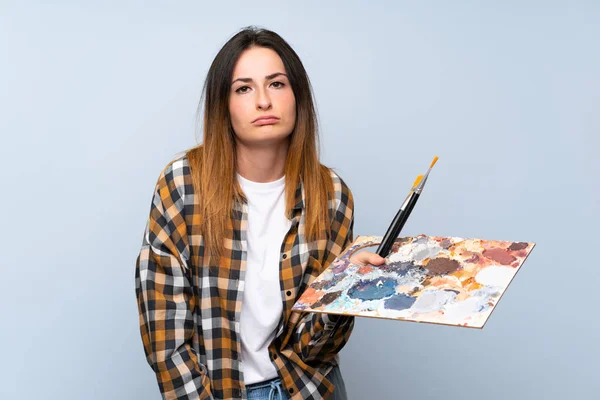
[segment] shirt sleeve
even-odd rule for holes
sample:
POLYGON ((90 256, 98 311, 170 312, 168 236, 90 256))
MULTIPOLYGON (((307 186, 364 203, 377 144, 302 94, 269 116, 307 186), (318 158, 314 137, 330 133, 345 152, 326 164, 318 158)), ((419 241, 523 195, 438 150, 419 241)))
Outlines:
MULTIPOLYGON (((300 354, 305 363, 309 363, 313 361, 327 362, 336 356, 348 341, 354 326, 354 317, 320 313, 309 313, 304 315, 297 325, 293 342, 296 353, 300 354), (339 319, 339 325, 335 326, 339 319)), ((339 196, 332 223, 331 236, 328 242, 321 271, 327 268, 353 241, 354 211, 354 205, 352 193, 342 180, 338 177, 340 188, 337 192, 339 196)))
POLYGON ((209 379, 206 367, 200 363, 192 344, 192 340, 195 328, 193 314, 195 303, 194 293, 191 286, 188 266, 189 250, 185 219, 182 213, 183 207, 183 189, 174 184, 171 173, 166 173, 168 166, 159 178, 153 197, 148 221, 145 229, 141 251, 136 261, 135 282, 141 335, 147 361, 156 374, 159 388, 164 399, 212 399, 209 379))

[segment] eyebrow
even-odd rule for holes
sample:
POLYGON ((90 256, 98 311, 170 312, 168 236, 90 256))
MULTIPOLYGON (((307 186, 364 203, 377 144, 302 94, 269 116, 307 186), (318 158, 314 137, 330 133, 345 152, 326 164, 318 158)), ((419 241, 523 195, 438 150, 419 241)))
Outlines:
MULTIPOLYGON (((266 81, 267 80, 269 80, 281 75, 286 77, 287 79, 287 75, 285 73, 278 72, 265 76, 266 81)), ((251 78, 237 78, 232 82, 232 86, 236 81, 241 81, 246 83, 251 82, 254 80, 251 78)))

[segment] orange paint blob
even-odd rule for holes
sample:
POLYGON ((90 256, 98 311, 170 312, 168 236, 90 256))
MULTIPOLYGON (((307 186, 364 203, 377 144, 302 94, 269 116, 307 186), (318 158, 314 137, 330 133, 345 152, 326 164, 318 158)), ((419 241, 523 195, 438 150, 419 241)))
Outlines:
POLYGON ((373 269, 370 265, 366 265, 362 267, 358 270, 358 273, 363 274, 365 274, 373 271, 373 269))
POLYGON ((324 292, 320 290, 318 291, 310 287, 305 290, 305 291, 301 297, 301 301, 306 304, 312 304, 318 301, 320 298, 324 293, 324 292))

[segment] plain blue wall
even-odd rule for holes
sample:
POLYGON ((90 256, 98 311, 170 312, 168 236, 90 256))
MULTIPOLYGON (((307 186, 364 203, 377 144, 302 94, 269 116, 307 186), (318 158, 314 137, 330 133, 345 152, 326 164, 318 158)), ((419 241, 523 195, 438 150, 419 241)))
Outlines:
POLYGON ((319 110, 324 163, 337 169, 353 190, 356 202, 356 234, 382 235, 416 175, 422 172, 435 154, 441 157, 403 234, 426 234, 537 242, 537 246, 482 330, 360 318, 349 344, 342 352, 342 367, 352 399, 529 399, 600 398, 598 310, 600 200, 598 150, 600 130, 600 9, 599 2, 553 1, 467 2, 297 2, 277 3, 165 1, 75 2, 2 1, 0 5, 0 146, 2 227, 0 231, 2 306, 0 394, 1 399, 160 399, 155 379, 145 360, 139 334, 134 289, 134 267, 157 175, 174 154, 195 144, 194 117, 204 77, 215 52, 240 28, 254 23, 278 31, 300 54, 312 80, 319 110))

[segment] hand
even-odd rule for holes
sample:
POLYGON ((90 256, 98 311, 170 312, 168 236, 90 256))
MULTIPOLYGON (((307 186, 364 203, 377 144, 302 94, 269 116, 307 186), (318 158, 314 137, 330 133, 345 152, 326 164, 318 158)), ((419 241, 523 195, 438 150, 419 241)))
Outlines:
POLYGON ((375 265, 380 265, 386 262, 384 258, 373 252, 366 251, 362 251, 353 254, 350 258, 351 263, 364 266, 368 264, 375 265))

